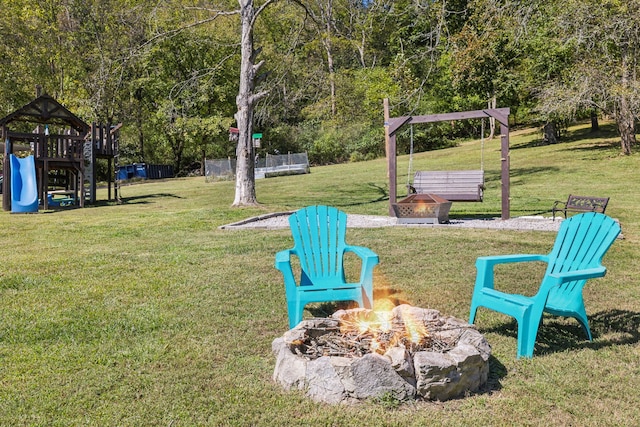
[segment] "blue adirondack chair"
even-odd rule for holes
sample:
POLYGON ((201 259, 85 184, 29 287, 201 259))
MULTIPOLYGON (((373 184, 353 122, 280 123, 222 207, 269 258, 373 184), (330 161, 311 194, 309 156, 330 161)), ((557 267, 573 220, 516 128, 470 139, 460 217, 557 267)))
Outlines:
POLYGON ((299 210, 288 217, 295 247, 277 253, 275 259, 275 267, 282 272, 285 286, 290 328, 294 328, 302 319, 304 307, 312 302, 356 301, 363 308, 371 308, 373 304, 373 270, 380 260, 371 249, 365 247, 349 245, 345 242, 347 214, 333 207, 323 206, 310 206, 299 210), (347 284, 344 269, 344 256, 345 252, 354 252, 361 260, 361 269, 359 282, 347 284), (297 256, 300 266, 299 283, 296 283, 291 261, 292 256, 297 256))
POLYGON ((474 323, 476 312, 480 306, 514 317, 518 324, 518 340, 517 357, 532 357, 538 329, 542 319, 543 311, 557 316, 573 317, 582 325, 590 342, 592 337, 583 300, 582 291, 587 279, 605 276, 606 268, 601 264, 601 260, 620 232, 620 225, 608 216, 598 213, 583 213, 563 221, 550 254, 546 255, 531 255, 523 254, 500 256, 479 257, 476 262, 477 276, 471 303, 469 323, 474 323), (542 261, 547 263, 547 268, 538 292, 530 297, 522 295, 505 293, 494 289, 494 265, 528 261, 542 261))

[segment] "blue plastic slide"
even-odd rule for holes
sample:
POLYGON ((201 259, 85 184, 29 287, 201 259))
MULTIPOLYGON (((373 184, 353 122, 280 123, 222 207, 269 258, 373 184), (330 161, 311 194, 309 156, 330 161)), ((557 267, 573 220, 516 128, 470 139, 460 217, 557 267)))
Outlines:
POLYGON ((36 171, 33 154, 24 158, 20 158, 10 153, 11 184, 10 182, 11 192, 11 213, 23 213, 38 212, 38 197, 36 177, 36 171))

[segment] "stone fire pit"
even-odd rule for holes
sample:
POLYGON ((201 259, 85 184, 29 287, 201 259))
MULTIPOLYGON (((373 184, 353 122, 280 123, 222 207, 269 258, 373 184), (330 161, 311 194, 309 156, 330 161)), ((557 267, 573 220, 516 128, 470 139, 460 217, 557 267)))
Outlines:
POLYGON ((277 359, 273 379, 287 390, 302 390, 315 401, 329 403, 354 403, 364 399, 391 397, 398 400, 424 399, 442 401, 463 396, 467 393, 476 391, 486 383, 489 371, 490 346, 474 326, 456 318, 442 316, 437 310, 401 305, 394 308, 379 321, 378 313, 364 309, 340 310, 329 318, 306 320, 273 341, 272 349, 277 359), (363 324, 376 326, 371 329, 362 328, 363 324), (398 336, 395 332, 405 330, 409 331, 398 336), (356 325, 356 329, 344 331, 356 325), (381 331, 382 324, 388 325, 381 331))

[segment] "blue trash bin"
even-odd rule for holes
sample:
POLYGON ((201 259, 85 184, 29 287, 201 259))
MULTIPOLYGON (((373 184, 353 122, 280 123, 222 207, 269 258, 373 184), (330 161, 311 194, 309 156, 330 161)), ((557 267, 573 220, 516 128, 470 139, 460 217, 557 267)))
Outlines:
POLYGON ((116 179, 119 180, 126 180, 127 178, 127 173, 126 168, 122 167, 119 167, 116 174, 116 179))
POLYGON ((137 177, 146 179, 147 177, 146 164, 144 163, 140 163, 142 164, 134 164, 135 168, 135 176, 137 177))

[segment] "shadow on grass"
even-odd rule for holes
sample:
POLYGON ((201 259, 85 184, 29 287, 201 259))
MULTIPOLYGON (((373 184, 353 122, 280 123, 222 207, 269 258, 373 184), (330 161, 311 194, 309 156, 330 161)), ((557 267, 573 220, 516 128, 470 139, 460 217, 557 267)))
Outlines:
MULTIPOLYGON (((596 350, 617 345, 635 344, 640 342, 640 312, 614 309, 596 313, 588 317, 594 341, 588 341, 585 332, 579 323, 574 319, 562 318, 545 315, 538 331, 534 352, 534 356, 555 353, 573 349, 587 348, 596 350)), ((486 329, 480 328, 481 333, 495 333, 517 339, 517 323, 514 319, 497 327, 486 329)))
POLYGON ((159 193, 155 194, 150 194, 139 196, 127 197, 121 199, 122 204, 148 204, 152 201, 147 199, 166 198, 173 198, 182 199, 182 197, 174 194, 168 193, 159 193))
POLYGON ((486 384, 479 390, 477 394, 486 394, 497 391, 501 390, 502 386, 500 380, 507 376, 507 368, 495 357, 492 354, 489 358, 489 373, 486 384))
MULTIPOLYGON (((547 175, 558 172, 562 169, 554 166, 548 166, 546 167, 539 167, 517 168, 511 168, 510 173, 510 179, 513 180, 516 178, 524 177, 522 178, 530 179, 532 175, 540 174, 547 175)), ((501 180, 498 175, 495 179, 497 181, 501 180)))
POLYGON ((589 145, 585 145, 570 147, 567 148, 566 151, 573 152, 588 152, 605 151, 609 151, 617 149, 620 149, 620 141, 618 140, 612 139, 589 145))
MULTIPOLYGON (((600 125, 600 126, 598 131, 593 132, 590 127, 584 127, 567 132, 560 137, 556 145, 566 143, 590 140, 594 142, 598 140, 607 140, 618 137, 615 124, 611 123, 609 124, 600 125)), ((542 131, 538 132, 539 137, 527 142, 518 144, 512 144, 509 148, 513 150, 551 145, 543 141, 542 131)), ((609 144, 605 142, 605 144, 598 144, 581 147, 578 149, 585 150, 597 150, 609 144)))
MULTIPOLYGON (((151 199, 164 198, 174 198, 181 199, 184 197, 169 193, 159 193, 157 194, 152 194, 122 198, 119 203, 117 200, 97 200, 93 203, 86 202, 85 207, 105 207, 116 206, 120 204, 130 204, 134 205, 139 204, 141 205, 154 203, 151 199)), ((57 207, 50 206, 46 211, 42 210, 38 213, 51 214, 49 213, 61 212, 73 209, 82 209, 77 205, 57 207)))
POLYGON ((362 194, 366 194, 371 193, 378 194, 378 197, 375 199, 343 203, 336 203, 335 206, 338 207, 356 206, 376 203, 387 200, 389 200, 388 188, 375 183, 367 183, 362 190, 362 194))
POLYGON ((560 138, 560 142, 572 142, 588 140, 601 140, 615 138, 618 136, 617 129, 615 123, 610 123, 601 125, 597 131, 593 132, 590 127, 584 127, 568 132, 560 138))

